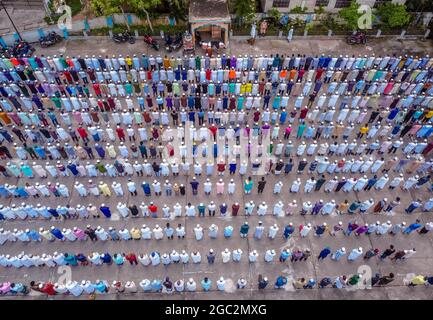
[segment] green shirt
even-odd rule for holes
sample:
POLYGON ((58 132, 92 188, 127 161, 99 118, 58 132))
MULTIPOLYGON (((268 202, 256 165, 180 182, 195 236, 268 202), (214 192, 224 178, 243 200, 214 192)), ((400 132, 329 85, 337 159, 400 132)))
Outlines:
POLYGON ((235 83, 233 82, 232 81, 229 85, 229 93, 235 93, 235 83))
POLYGON ((51 98, 51 100, 56 108, 61 109, 61 105, 62 107, 61 103, 60 98, 59 98, 55 96, 51 98))

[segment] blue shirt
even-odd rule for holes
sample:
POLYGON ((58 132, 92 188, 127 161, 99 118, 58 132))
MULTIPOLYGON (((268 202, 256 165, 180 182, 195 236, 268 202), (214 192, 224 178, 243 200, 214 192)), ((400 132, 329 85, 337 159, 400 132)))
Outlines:
POLYGON ((211 289, 212 281, 208 279, 208 281, 202 280, 201 283, 202 286, 204 291, 209 291, 210 287, 211 289))

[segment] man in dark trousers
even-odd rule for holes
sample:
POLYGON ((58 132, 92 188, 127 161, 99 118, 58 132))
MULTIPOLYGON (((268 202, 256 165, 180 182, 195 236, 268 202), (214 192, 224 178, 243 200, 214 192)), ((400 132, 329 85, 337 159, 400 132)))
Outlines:
POLYGON ((198 191, 199 182, 196 179, 196 177, 193 177, 191 182, 190 182, 192 189, 192 191, 193 195, 197 195, 198 191))
POLYGON ((394 253, 397 250, 395 250, 393 245, 390 245, 390 247, 384 251, 380 257, 381 260, 383 260, 394 253))
POLYGON ((215 260, 215 254, 213 249, 210 249, 208 254, 207 255, 207 260, 209 264, 214 264, 215 260))
POLYGON ((262 289, 261 290, 265 289, 268 284, 268 279, 266 277, 262 277, 261 273, 258 278, 258 289, 262 289))
POLYGON ((261 193, 263 193, 266 183, 265 179, 263 176, 260 181, 258 183, 258 191, 259 195, 261 193))
POLYGON ((384 276, 380 278, 378 282, 377 281, 376 285, 381 286, 387 285, 388 284, 392 282, 393 280, 394 282, 394 275, 395 274, 391 273, 388 276, 384 276))

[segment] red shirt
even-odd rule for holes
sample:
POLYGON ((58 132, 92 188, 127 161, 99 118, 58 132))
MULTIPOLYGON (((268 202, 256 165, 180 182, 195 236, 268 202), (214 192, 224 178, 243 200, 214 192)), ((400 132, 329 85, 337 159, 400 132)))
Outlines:
POLYGON ((94 85, 93 83, 93 88, 96 95, 101 95, 101 92, 100 85, 96 83, 94 85))
POLYGON ((217 131, 218 130, 216 126, 211 126, 209 129, 212 133, 214 137, 216 135, 217 131))
POLYGON ((63 72, 66 78, 69 83, 73 82, 72 76, 71 75, 69 71, 65 71, 63 72))
POLYGON ((17 58, 13 57, 9 59, 11 63, 15 66, 21 65, 20 64, 17 58))
POLYGON ((112 97, 108 97, 110 98, 107 98, 107 102, 111 109, 114 110, 115 110, 116 105, 114 99, 112 97))
POLYGON ((225 170, 225 165, 224 163, 220 164, 222 163, 218 164, 217 165, 217 170, 220 172, 224 172, 225 170))
POLYGON ((259 120, 260 116, 260 112, 259 111, 255 111, 257 112, 254 112, 253 117, 254 122, 260 121, 259 120))
POLYGON ((148 206, 149 211, 152 213, 156 213, 157 211, 157 206, 153 205, 149 205, 151 206, 148 206))
POLYGON ((41 291, 49 295, 56 295, 56 291, 54 289, 54 285, 51 283, 49 282, 45 284, 41 291))
POLYGON ((74 64, 72 59, 68 58, 70 59, 66 59, 66 62, 70 68, 74 68, 74 64))
POLYGON ((206 71, 206 78, 209 82, 211 79, 211 71, 212 70, 208 69, 206 71))
POLYGON ((157 128, 153 128, 152 131, 152 136, 154 139, 158 139, 159 137, 159 132, 157 128))
POLYGON ((319 70, 318 68, 315 79, 316 80, 320 79, 324 71, 324 69, 320 68, 319 70))
POLYGON ((125 256, 125 259, 129 261, 130 262, 137 262, 137 259, 135 254, 133 253, 129 253, 129 254, 125 256))
POLYGON ((100 110, 104 110, 104 105, 103 101, 99 100, 98 99, 97 104, 100 110))
POLYGON ((147 112, 143 112, 143 117, 146 123, 148 123, 152 121, 152 120, 149 113, 147 112))
POLYGON ((300 78, 302 78, 305 72, 304 68, 303 70, 302 68, 300 71, 299 69, 298 76, 300 78))
POLYGON ((120 138, 124 138, 125 137, 124 130, 121 128, 116 128, 116 132, 119 138, 120 140, 120 138))
POLYGON ((81 127, 79 128, 77 128, 77 130, 79 134, 82 138, 87 138, 88 135, 85 129, 81 127))
POLYGON ((308 112, 308 108, 305 108, 301 110, 300 114, 300 118, 303 119, 305 118, 308 112))

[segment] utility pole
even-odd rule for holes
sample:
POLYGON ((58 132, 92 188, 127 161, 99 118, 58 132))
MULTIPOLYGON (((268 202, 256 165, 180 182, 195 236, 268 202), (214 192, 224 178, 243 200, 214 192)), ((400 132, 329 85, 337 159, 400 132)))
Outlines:
POLYGON ((0 4, 5 12, 12 25, 15 30, 16 33, 21 41, 23 40, 18 30, 9 14, 3 2, 3 1, 0 0, 0 4))

